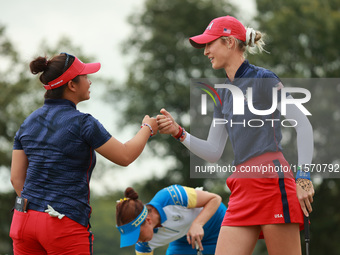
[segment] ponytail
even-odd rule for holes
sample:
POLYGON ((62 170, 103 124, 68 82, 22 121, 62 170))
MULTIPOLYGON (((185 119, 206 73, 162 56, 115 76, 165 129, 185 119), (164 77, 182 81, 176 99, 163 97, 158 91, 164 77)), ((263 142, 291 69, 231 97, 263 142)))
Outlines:
POLYGON ((259 31, 255 31, 253 28, 249 28, 249 26, 246 30, 246 40, 245 45, 247 46, 245 50, 246 50, 251 54, 261 53, 264 51, 266 52, 263 47, 264 47, 265 43, 263 37, 266 36, 259 31))
POLYGON ((130 222, 136 218, 142 211, 144 206, 142 202, 138 199, 138 194, 133 188, 129 187, 125 190, 124 196, 125 194, 124 198, 119 200, 116 206, 116 222, 117 226, 121 226, 126 224, 130 222))

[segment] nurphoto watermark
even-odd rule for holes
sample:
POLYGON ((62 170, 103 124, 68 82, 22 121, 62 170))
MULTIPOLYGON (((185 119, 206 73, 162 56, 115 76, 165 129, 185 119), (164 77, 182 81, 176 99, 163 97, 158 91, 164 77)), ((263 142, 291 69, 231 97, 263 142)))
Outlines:
MULTIPOLYGON (((231 83, 223 79, 192 79, 190 86, 190 114, 191 120, 190 133, 197 138, 207 140, 210 128, 223 125, 227 130, 227 141, 221 157, 215 162, 209 162, 201 157, 191 153, 190 162, 190 178, 213 178, 228 177, 236 172, 248 173, 255 177, 275 176, 275 173, 293 172, 294 176, 298 168, 298 152, 296 138, 296 131, 301 125, 297 116, 302 114, 308 118, 311 123, 315 122, 320 114, 318 107, 318 98, 326 89, 339 94, 340 90, 340 79, 281 79, 278 83, 278 79, 239 79, 231 83), (241 167, 234 155, 236 149, 237 141, 228 141, 232 139, 236 139, 241 136, 240 142, 245 142, 250 145, 244 149, 251 149, 253 137, 260 138, 256 135, 261 136, 267 129, 282 133, 282 137, 277 141, 279 149, 290 164, 279 167, 274 165, 253 165, 241 167), (230 136, 229 132, 237 132, 238 137, 233 134, 230 136), (314 119, 313 111, 317 113, 314 119), (320 86, 324 87, 320 91, 320 86)), ((325 178, 340 178, 340 161, 333 157, 329 162, 313 162, 310 166, 311 176, 321 176, 325 178)), ((263 146, 266 146, 266 137, 263 137, 263 146)), ((332 119, 326 124, 332 126, 332 119)), ((321 148, 315 147, 314 151, 321 148)), ((318 129, 312 131, 318 133, 318 129)))

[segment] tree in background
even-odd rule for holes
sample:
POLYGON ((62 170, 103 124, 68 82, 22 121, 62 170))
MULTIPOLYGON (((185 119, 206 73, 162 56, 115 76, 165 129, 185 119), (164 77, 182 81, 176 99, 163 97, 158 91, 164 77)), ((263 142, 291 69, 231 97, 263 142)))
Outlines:
MULTIPOLYGON (((208 1, 204 0, 192 1, 175 0, 171 1, 163 0, 146 0, 143 11, 132 15, 129 20, 134 32, 124 44, 125 53, 134 56, 133 62, 130 67, 128 78, 123 87, 113 91, 113 95, 120 99, 119 104, 123 101, 128 103, 123 111, 123 121, 122 125, 139 123, 140 117, 144 114, 156 116, 161 108, 165 108, 173 114, 176 120, 183 125, 185 129, 189 130, 189 117, 190 100, 189 91, 191 78, 214 77, 223 75, 222 71, 213 71, 207 58, 203 55, 203 51, 196 50, 188 42, 189 37, 203 32, 212 17, 234 13, 235 9, 226 1, 220 0, 208 1)), ((202 186, 204 179, 190 179, 189 166, 189 151, 181 144, 169 136, 159 135, 149 140, 158 158, 173 158, 176 162, 174 167, 167 172, 166 178, 151 178, 144 186, 153 188, 144 190, 148 194, 153 194, 158 190, 173 183, 177 183, 194 186, 202 186)))
MULTIPOLYGON (((1 89, 0 98, 0 138, 1 142, 0 151, 0 171, 9 171, 11 160, 11 147, 12 149, 14 135, 21 123, 36 103, 36 84, 30 81, 18 53, 14 48, 12 44, 7 37, 5 33, 5 27, 0 26, 0 55, 1 59, 0 78, 0 85, 1 89)), ((11 253, 11 241, 8 235, 11 218, 11 209, 14 204, 15 192, 8 193, 0 193, 0 254, 11 253)))

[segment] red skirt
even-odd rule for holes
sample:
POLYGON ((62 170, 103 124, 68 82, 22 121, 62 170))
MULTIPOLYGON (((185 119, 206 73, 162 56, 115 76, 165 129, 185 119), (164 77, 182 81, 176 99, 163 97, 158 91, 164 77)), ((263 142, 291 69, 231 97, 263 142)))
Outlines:
POLYGON ((231 192, 226 213, 221 226, 244 226, 273 224, 292 223, 300 223, 300 229, 303 229, 303 213, 297 197, 295 179, 288 163, 285 159, 281 152, 269 152, 251 159, 242 164, 236 166, 236 171, 228 178, 226 182, 231 192))

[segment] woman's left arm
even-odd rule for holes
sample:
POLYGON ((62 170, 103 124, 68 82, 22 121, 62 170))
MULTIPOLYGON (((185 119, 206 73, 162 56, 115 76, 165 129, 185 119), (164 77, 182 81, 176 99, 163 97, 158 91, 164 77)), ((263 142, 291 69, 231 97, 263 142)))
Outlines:
POLYGON ((11 182, 16 192, 19 197, 21 196, 21 192, 23 188, 25 182, 28 165, 28 160, 24 150, 13 150, 12 153, 11 174, 11 182))
POLYGON ((195 191, 197 196, 196 208, 203 207, 202 211, 198 215, 193 222, 187 234, 187 239, 189 244, 191 244, 193 249, 195 248, 195 240, 199 245, 200 249, 203 250, 203 247, 201 241, 204 235, 203 227, 216 212, 220 205, 222 200, 220 196, 216 194, 196 189, 195 191))
MULTIPOLYGON (((312 161, 314 147, 313 138, 313 130, 311 124, 306 116, 296 105, 292 104, 288 104, 286 107, 286 114, 284 117, 294 126, 297 133, 298 166, 310 165, 312 161)), ((299 200, 302 210, 307 217, 312 210, 311 202, 313 202, 314 188, 311 180, 302 178, 298 178, 296 181, 297 191, 297 196, 299 200)), ((277 108, 281 111, 281 104, 279 103, 277 108)), ((288 98, 293 99, 292 95, 287 97, 288 98)))

